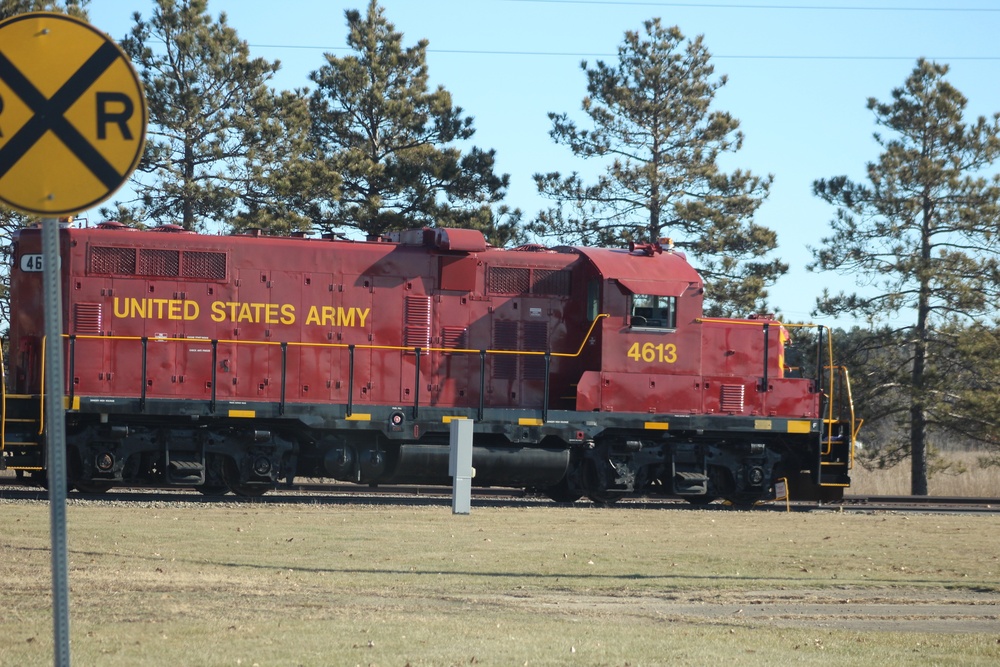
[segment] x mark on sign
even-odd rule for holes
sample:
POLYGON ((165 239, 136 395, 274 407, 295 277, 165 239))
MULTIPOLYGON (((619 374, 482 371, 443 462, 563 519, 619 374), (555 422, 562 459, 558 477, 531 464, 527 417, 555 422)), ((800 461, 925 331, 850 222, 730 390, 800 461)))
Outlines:
MULTIPOLYGON (((47 131, 52 131, 98 180, 110 190, 115 190, 122 181, 122 176, 66 118, 65 114, 113 63, 122 55, 113 43, 105 42, 90 57, 62 86, 51 98, 46 98, 0 51, 0 78, 30 109, 34 114, 0 150, 0 179, 4 176, 35 144, 47 131)), ((124 122, 118 122, 125 139, 132 139, 131 134, 124 122)), ((122 95, 117 101, 124 101, 131 116, 131 102, 122 95)))

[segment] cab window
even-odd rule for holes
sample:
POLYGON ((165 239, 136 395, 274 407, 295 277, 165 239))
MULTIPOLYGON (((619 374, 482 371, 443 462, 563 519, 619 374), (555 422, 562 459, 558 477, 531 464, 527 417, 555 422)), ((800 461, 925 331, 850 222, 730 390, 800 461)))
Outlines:
POLYGON ((676 307, 677 297, 636 294, 632 296, 631 316, 630 323, 632 327, 642 327, 666 329, 676 329, 676 307))

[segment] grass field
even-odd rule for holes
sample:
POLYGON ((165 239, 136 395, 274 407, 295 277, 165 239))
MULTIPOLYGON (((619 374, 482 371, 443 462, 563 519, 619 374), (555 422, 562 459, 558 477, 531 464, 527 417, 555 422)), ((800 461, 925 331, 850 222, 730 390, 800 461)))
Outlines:
MULTIPOLYGON (((948 465, 947 470, 933 474, 928 481, 930 496, 1000 498, 1000 467, 982 467, 979 460, 982 453, 956 451, 941 453, 939 464, 948 465)), ((852 485, 847 493, 862 495, 909 495, 911 487, 910 461, 904 462, 889 469, 868 470, 857 463, 851 473, 852 485)))
MULTIPOLYGON (((354 500, 316 504, 160 504, 142 507, 72 502, 68 508, 72 658, 74 665, 630 665, 801 664, 812 665, 990 665, 1000 663, 1000 517, 753 511, 568 507, 529 503, 474 508, 470 516, 454 516, 445 502, 424 500, 408 505, 370 505, 354 500)), ((0 621, 0 666, 52 664, 48 506, 44 503, 2 501, 0 505, 3 605, 0 621)))

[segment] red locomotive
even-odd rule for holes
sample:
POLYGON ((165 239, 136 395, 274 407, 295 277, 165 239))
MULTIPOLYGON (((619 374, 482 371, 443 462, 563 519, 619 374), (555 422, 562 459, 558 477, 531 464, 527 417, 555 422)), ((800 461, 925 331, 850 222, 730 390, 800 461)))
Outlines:
MULTIPOLYGON (((117 485, 194 486, 206 493, 260 494, 297 476, 331 478, 365 484, 448 484, 449 421, 474 419, 473 484, 533 489, 565 502, 586 496, 603 503, 632 493, 680 496, 697 503, 723 498, 742 505, 773 497, 780 478, 793 498, 839 498, 848 484, 856 429, 846 375, 818 352, 812 378, 790 370, 785 358, 788 328, 770 317, 743 320, 703 318, 703 282, 681 254, 657 243, 625 250, 529 246, 508 250, 489 247, 478 230, 415 229, 368 242, 295 237, 207 236, 167 227, 141 232, 106 222, 95 227, 60 229, 65 364, 67 461, 71 486, 94 493, 117 485)), ((24 229, 14 236, 8 371, 3 395, 3 467, 44 481, 43 347, 43 319, 40 229, 24 229)), ((818 328, 819 351, 828 349, 828 333, 818 328)))

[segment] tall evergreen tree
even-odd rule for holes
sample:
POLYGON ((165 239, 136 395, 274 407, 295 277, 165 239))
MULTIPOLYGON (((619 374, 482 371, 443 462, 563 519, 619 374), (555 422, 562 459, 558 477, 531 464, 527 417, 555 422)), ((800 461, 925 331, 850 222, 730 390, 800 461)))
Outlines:
POLYGON ((248 46, 228 24, 224 13, 215 22, 207 12, 208 0, 159 0, 149 22, 135 12, 133 30, 122 41, 122 46, 136 64, 146 93, 150 117, 146 149, 137 171, 151 175, 151 182, 139 175, 133 181, 141 206, 133 208, 133 215, 161 223, 174 222, 190 230, 210 222, 223 222, 231 216, 246 188, 241 191, 230 177, 248 158, 246 121, 264 118, 274 106, 265 84, 279 67, 279 63, 250 57, 248 46))
POLYGON ((581 158, 600 160, 603 172, 594 184, 587 184, 577 171, 565 177, 558 172, 534 175, 538 191, 560 204, 540 214, 531 227, 535 233, 571 244, 621 246, 631 242, 652 242, 669 235, 680 248, 687 250, 706 279, 706 294, 712 314, 735 314, 764 310, 768 286, 787 270, 787 264, 764 257, 776 247, 776 233, 753 222, 752 217, 767 195, 773 176, 758 177, 743 169, 724 174, 717 163, 721 155, 738 151, 744 139, 737 119, 725 112, 710 110, 716 91, 726 83, 726 76, 714 79, 709 53, 700 36, 687 42, 678 27, 664 28, 658 18, 644 22, 644 33, 629 31, 618 51, 618 63, 609 65, 599 60, 591 70, 585 60, 581 66, 587 77, 587 94, 581 106, 592 122, 592 129, 582 129, 565 113, 549 113, 554 126, 549 135, 581 158))
POLYGON ((339 182, 339 175, 327 173, 313 160, 307 158, 312 150, 309 135, 310 122, 306 90, 286 91, 276 95, 263 88, 259 93, 262 98, 254 102, 259 114, 254 118, 240 118, 238 127, 246 150, 245 159, 234 165, 228 176, 230 184, 241 200, 242 207, 230 221, 233 231, 245 231, 252 228, 260 229, 270 234, 283 235, 297 231, 309 231, 311 227, 310 211, 315 197, 327 194, 336 195, 339 182))
POLYGON ((365 14, 350 9, 345 13, 349 30, 347 43, 354 54, 342 57, 326 54, 326 64, 310 75, 317 87, 311 99, 312 130, 317 157, 329 172, 341 176, 340 196, 331 194, 315 202, 312 212, 314 224, 327 231, 348 227, 372 236, 420 225, 489 228, 496 224, 490 207, 504 197, 510 177, 494 174, 495 153, 474 147, 464 154, 455 144, 470 139, 474 133, 472 116, 463 116, 463 109, 453 105, 451 94, 443 86, 429 92, 426 59, 427 40, 405 49, 402 45, 402 35, 385 17, 383 7, 371 0, 365 14))
POLYGON ((992 321, 968 323, 964 326, 942 326, 941 337, 953 343, 951 351, 940 371, 952 379, 952 389, 944 394, 942 402, 949 410, 942 411, 953 431, 985 450, 987 462, 991 465, 1000 466, 1000 393, 996 389, 1000 375, 1000 355, 996 354, 1000 346, 1000 324, 995 317, 992 321))
POLYGON ((87 6, 91 0, 65 0, 61 2, 57 0, 0 0, 0 21, 19 14, 40 11, 48 11, 68 14, 68 15, 87 20, 87 6))
POLYGON ((997 254, 1000 213, 1000 176, 984 176, 1000 155, 1000 114, 966 124, 962 116, 968 100, 944 79, 949 67, 920 59, 902 88, 894 89, 889 104, 870 98, 866 106, 875 114, 876 124, 892 133, 888 138, 877 132, 874 137, 883 150, 877 161, 867 164, 868 184, 853 182, 845 176, 816 180, 813 193, 838 208, 831 233, 814 252, 813 270, 833 270, 854 276, 869 289, 855 293, 825 294, 818 302, 819 313, 863 317, 874 326, 892 323, 905 341, 904 372, 883 376, 887 388, 901 382, 906 391, 897 392, 908 421, 907 445, 912 461, 911 490, 917 496, 928 492, 928 429, 952 426, 950 393, 956 376, 941 372, 943 362, 954 354, 953 337, 942 335, 942 329, 979 320, 997 310, 1000 282, 1000 265, 997 254))

